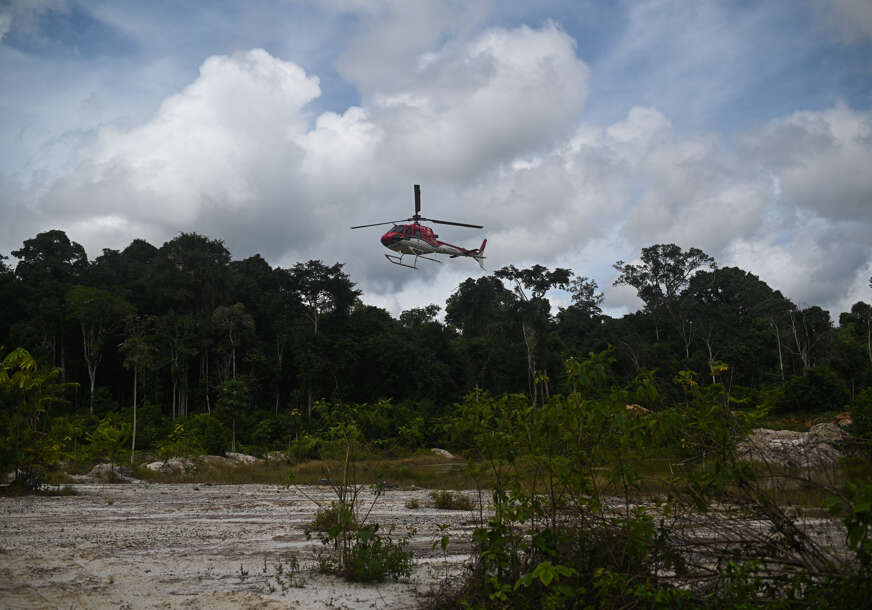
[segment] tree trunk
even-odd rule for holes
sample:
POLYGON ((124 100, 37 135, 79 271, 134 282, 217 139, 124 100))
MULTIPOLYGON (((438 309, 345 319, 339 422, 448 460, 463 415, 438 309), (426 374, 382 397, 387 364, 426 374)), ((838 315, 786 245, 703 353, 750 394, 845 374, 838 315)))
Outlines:
POLYGON ((771 327, 775 330, 778 352, 779 363, 779 367, 780 375, 782 382, 785 380, 784 371, 783 360, 782 347, 782 343, 780 339, 780 331, 777 322, 773 319, 770 318, 769 322, 771 327))
POLYGON ((130 463, 132 467, 134 462, 134 458, 136 438, 137 416, 137 391, 138 371, 138 367, 134 367, 134 376, 133 399, 133 422, 132 435, 131 452, 130 463))
POLYGON ((870 361, 870 365, 872 365, 872 311, 867 312, 867 353, 870 361))

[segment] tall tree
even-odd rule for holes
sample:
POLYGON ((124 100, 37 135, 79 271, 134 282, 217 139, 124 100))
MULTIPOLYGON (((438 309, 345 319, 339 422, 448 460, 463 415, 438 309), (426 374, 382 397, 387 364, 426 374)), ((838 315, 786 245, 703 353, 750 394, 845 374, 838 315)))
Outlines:
POLYGON ((71 314, 79 323, 82 335, 83 353, 87 368, 90 383, 89 412, 93 415, 96 373, 100 363, 107 338, 123 321, 133 313, 133 306, 117 295, 102 289, 76 285, 66 295, 71 314))
POLYGON ((153 338, 150 334, 153 318, 141 315, 128 318, 124 341, 120 345, 121 351, 125 354, 124 361, 125 368, 132 369, 134 374, 133 381, 133 417, 130 464, 133 465, 136 443, 137 421, 137 391, 139 383, 139 379, 145 371, 149 369, 153 362, 154 349, 153 338))
POLYGON ((165 363, 170 366, 172 418, 186 417, 188 409, 188 384, 189 360, 197 354, 197 328, 193 317, 189 314, 177 314, 173 309, 159 316, 155 321, 155 331, 158 344, 165 355, 165 363))
POLYGON ((540 377, 538 359, 543 347, 541 339, 551 318, 550 311, 550 304, 545 297, 546 292, 554 288, 566 289, 570 284, 573 274, 570 270, 561 268, 551 271, 539 264, 527 269, 518 269, 511 265, 494 272, 495 277, 513 282, 518 299, 515 306, 520 316, 523 340, 526 349, 528 386, 532 402, 536 403, 539 398, 540 379, 542 380, 543 398, 547 398, 550 393, 547 371, 540 377))
POLYGON ((255 327, 254 319, 246 310, 245 306, 241 303, 237 303, 232 306, 218 306, 213 313, 212 320, 213 326, 220 330, 226 335, 230 349, 230 379, 237 379, 237 349, 244 334, 248 331, 253 331, 255 327))
POLYGON ((803 373, 817 365, 819 357, 823 355, 832 336, 833 325, 830 319, 829 312, 817 306, 813 306, 797 311, 790 311, 788 316, 791 334, 793 339, 792 343, 788 343, 791 352, 800 359, 803 373))
MULTIPOLYGON (((679 296, 681 292, 688 284, 694 273, 703 268, 715 269, 716 265, 714 259, 698 248, 693 247, 685 251, 675 244, 658 244, 642 249, 641 264, 631 264, 618 260, 613 267, 620 273, 614 282, 614 286, 625 285, 632 286, 645 304, 647 310, 656 318, 664 311, 683 341, 685 358, 689 358, 690 345, 694 337, 693 321, 688 319, 680 309, 679 296)), ((657 326, 657 341, 660 341, 659 326, 657 326)))
POLYGON ((312 327, 310 339, 299 355, 305 372, 307 403, 307 416, 311 419, 314 385, 319 370, 326 361, 322 354, 318 353, 319 333, 322 317, 329 314, 347 315, 361 293, 342 269, 343 265, 338 263, 328 267, 319 260, 311 260, 305 263, 297 263, 290 272, 290 286, 303 305, 305 316, 312 327))
POLYGON ((742 370, 749 376, 756 376, 773 365, 775 356, 770 343, 765 339, 770 317, 775 311, 792 309, 792 304, 755 275, 735 267, 725 267, 710 271, 702 270, 695 274, 681 295, 681 308, 694 323, 699 341, 703 344, 708 364, 707 371, 711 371, 716 359, 726 362, 730 367, 730 371, 742 370))
POLYGON ((16 275, 24 284, 29 292, 28 299, 31 304, 35 319, 40 323, 42 334, 51 356, 51 364, 61 367, 62 375, 66 364, 65 351, 65 321, 67 317, 65 296, 70 287, 78 282, 88 266, 86 253, 80 244, 71 241, 62 230, 51 230, 24 241, 21 249, 11 252, 19 260, 15 270, 16 275))
POLYGON ((3 305, 0 309, 0 345, 8 345, 9 331, 14 323, 24 318, 25 308, 24 288, 20 280, 16 277, 12 268, 6 263, 7 257, 0 253, 0 301, 3 305))

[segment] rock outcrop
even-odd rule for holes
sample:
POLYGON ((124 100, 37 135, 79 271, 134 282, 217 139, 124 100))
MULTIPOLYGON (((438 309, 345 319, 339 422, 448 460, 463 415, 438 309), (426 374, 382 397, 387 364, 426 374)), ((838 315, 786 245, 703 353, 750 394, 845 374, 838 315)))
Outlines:
POLYGON ((736 446, 739 459, 746 461, 754 461, 787 467, 816 467, 834 463, 843 456, 843 446, 848 437, 847 431, 835 423, 821 423, 811 427, 808 432, 799 432, 787 430, 774 430, 762 428, 754 429, 746 440, 736 446))

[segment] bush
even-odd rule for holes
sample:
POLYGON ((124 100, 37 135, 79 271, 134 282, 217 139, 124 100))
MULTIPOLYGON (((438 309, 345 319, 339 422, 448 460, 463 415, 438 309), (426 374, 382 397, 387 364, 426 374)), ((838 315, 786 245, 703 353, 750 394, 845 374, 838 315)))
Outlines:
POLYGON ((294 462, 298 463, 308 460, 319 458, 321 439, 307 434, 303 434, 298 438, 291 442, 287 453, 289 458, 294 462))
POLYGON ((856 438, 861 449, 866 454, 872 456, 872 386, 860 392, 855 398, 849 407, 852 422, 851 431, 856 438))
POLYGON ((322 532, 326 533, 338 527, 345 527, 349 530, 357 530, 357 524, 353 514, 346 510, 342 517, 348 522, 344 524, 340 523, 340 509, 336 502, 331 502, 330 506, 317 510, 314 518, 307 528, 308 531, 322 532))
POLYGON ((783 387, 777 399, 776 407, 778 411, 785 413, 790 412, 798 412, 803 413, 833 411, 842 410, 849 401, 850 395, 844 383, 832 369, 824 366, 807 369, 804 375, 791 378, 783 387))
POLYGON ((463 494, 446 490, 435 491, 430 493, 430 497, 433 502, 433 507, 448 510, 473 510, 473 504, 471 500, 463 494))
POLYGON ((224 423, 214 415, 203 413, 188 416, 184 421, 185 434, 187 441, 200 452, 204 452, 213 455, 219 455, 223 454, 228 445, 230 434, 224 423))
POLYGON ((348 580, 358 582, 382 582, 389 576, 395 581, 411 575, 413 553, 407 549, 408 545, 408 538, 402 538, 397 541, 393 540, 390 535, 383 536, 378 533, 379 527, 377 523, 356 530, 353 540, 351 551, 346 559, 344 570, 344 575, 348 580))

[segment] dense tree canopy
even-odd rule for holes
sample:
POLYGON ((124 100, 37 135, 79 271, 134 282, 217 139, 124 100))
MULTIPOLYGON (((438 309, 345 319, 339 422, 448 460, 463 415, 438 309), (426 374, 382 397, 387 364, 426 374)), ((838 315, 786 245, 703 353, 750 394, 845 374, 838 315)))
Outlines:
POLYGON ((65 385, 65 403, 52 404, 39 425, 61 417, 78 431, 65 439, 138 430, 123 442, 143 450, 170 436, 181 443, 174 422, 198 437, 193 445, 214 450, 235 445, 254 451, 280 447, 324 425, 320 400, 381 404, 380 413, 403 419, 389 424, 408 444, 445 441, 444 422, 469 390, 528 394, 535 404, 567 389, 566 361, 611 348, 610 374, 623 384, 640 378, 659 385, 660 403, 683 395, 675 380, 679 371, 692 371, 702 385, 727 378, 732 392, 779 409, 841 409, 872 381, 872 308, 862 301, 840 316, 838 328, 819 306, 798 307, 751 273, 734 267, 718 268, 713 258, 700 250, 662 243, 643 249, 639 263, 616 262, 617 283, 634 286, 646 307, 617 319, 602 313, 600 288, 580 270, 506 267, 488 275, 463 280, 444 302, 402 312, 399 318, 361 301, 361 292, 339 264, 310 259, 287 268, 273 267, 259 255, 236 261, 220 240, 184 232, 158 248, 138 238, 121 251, 106 249, 93 261, 61 231, 52 230, 28 240, 12 254, 18 265, 0 257, 0 341, 6 350, 25 348, 45 371, 57 369, 64 381, 78 383, 79 391, 65 385), (830 390, 811 394, 806 389, 814 381, 830 390), (554 307, 555 290, 567 307, 554 307))

